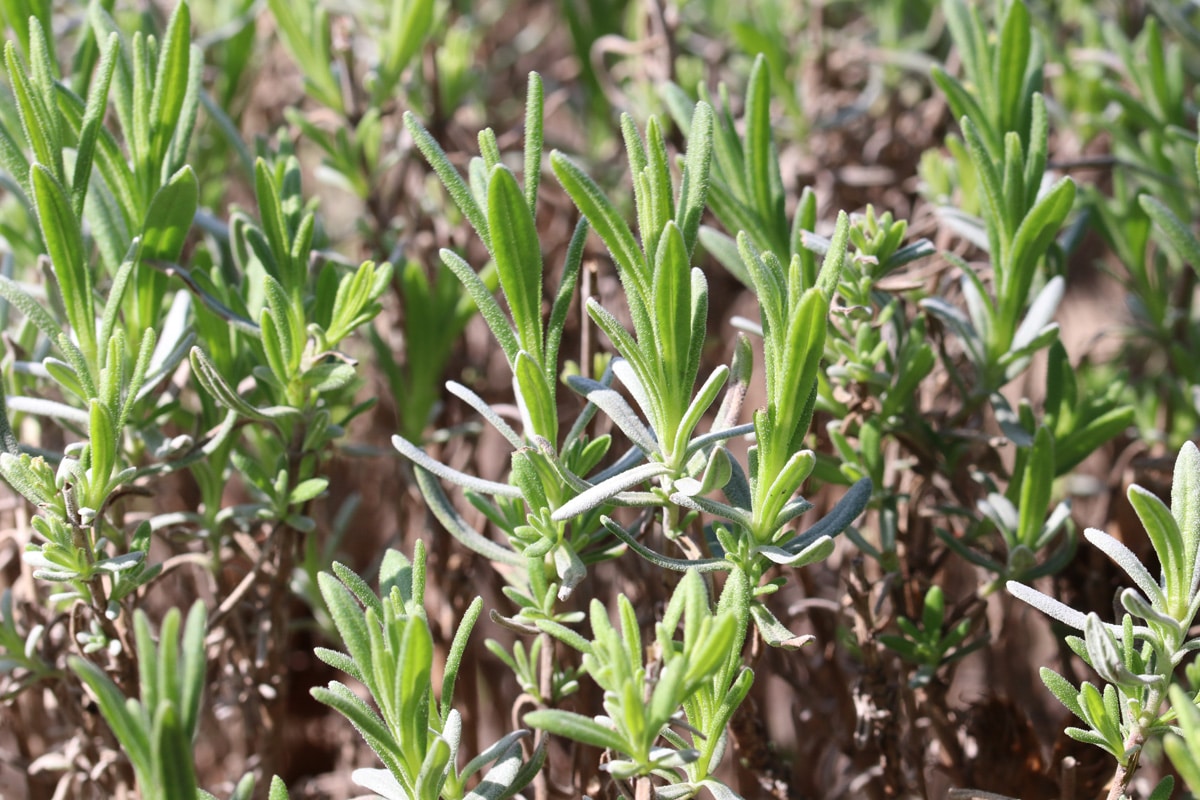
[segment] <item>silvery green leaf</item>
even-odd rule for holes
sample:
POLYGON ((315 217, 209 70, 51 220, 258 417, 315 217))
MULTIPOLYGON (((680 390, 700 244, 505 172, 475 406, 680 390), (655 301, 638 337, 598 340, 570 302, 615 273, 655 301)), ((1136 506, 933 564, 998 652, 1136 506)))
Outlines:
POLYGON ((1095 613, 1089 613, 1085 620, 1084 631, 1089 663, 1108 684, 1122 683, 1120 672, 1125 668, 1116 643, 1095 613))
POLYGON ((766 545, 755 547, 754 552, 762 555, 777 564, 795 567, 799 567, 825 559, 831 554, 834 548, 834 541, 828 537, 820 537, 800 551, 793 553, 782 547, 766 545))
POLYGON ((532 734, 529 730, 520 729, 504 736, 485 749, 467 763, 458 776, 460 780, 465 780, 479 770, 488 763, 502 757, 511 749, 514 744, 532 734))
POLYGON ((356 375, 355 367, 346 363, 327 363, 316 365, 305 373, 303 377, 311 390, 320 393, 331 392, 343 388, 352 382, 356 375))
POLYGON ((642 422, 620 393, 597 382, 578 376, 568 376, 568 385, 606 413, 631 442, 649 456, 654 456, 659 450, 653 434, 642 422))
POLYGON ((217 371, 215 366, 200 347, 192 347, 189 353, 193 373, 208 392, 216 399, 227 407, 250 419, 263 420, 278 419, 291 416, 299 416, 300 410, 284 406, 275 406, 263 408, 254 407, 232 388, 217 371))
POLYGON ((1036 333, 1031 341, 1020 349, 1010 349, 999 358, 997 363, 1005 368, 1006 379, 1010 380, 1018 375, 1026 369, 1035 353, 1050 346, 1058 337, 1059 325, 1053 322, 1036 333))
POLYGON ((563 462, 550 441, 543 437, 535 434, 531 437, 534 444, 554 469, 559 478, 573 491, 579 493, 585 492, 592 488, 593 484, 572 472, 563 462))
POLYGON ((565 503, 553 512, 551 519, 556 522, 563 522, 593 509, 607 502, 623 491, 670 472, 669 467, 660 463, 648 463, 628 470, 593 486, 565 503))
MULTIPOLYGON (((1077 630, 1083 631, 1087 620, 1086 615, 1035 589, 1015 581, 1007 581, 1005 585, 1011 595, 1037 609, 1043 613, 1077 630)), ((1121 626, 1110 623, 1101 623, 1118 639, 1122 637, 1124 632, 1121 626)), ((1150 630, 1144 626, 1134 626, 1134 636, 1150 635, 1150 630)))
POLYGON ((723 488, 723 493, 733 506, 749 511, 753 503, 749 481, 742 466, 738 460, 731 458, 731 475, 730 479, 723 488))
POLYGON ((689 783, 678 783, 676 784, 669 784, 654 788, 654 795, 657 800, 683 800, 694 796, 699 791, 700 785, 689 783))
MULTIPOLYGON (((463 800, 498 800, 511 794, 513 786, 521 770, 522 762, 522 749, 514 740, 500 755, 495 766, 484 775, 481 783, 463 800)), ((517 734, 525 735, 528 731, 518 731, 517 734)), ((505 737, 501 742, 505 741, 510 737, 505 737)))
POLYGON ((454 381, 447 381, 445 385, 448 392, 462 400, 482 416, 517 449, 524 447, 525 443, 517 433, 492 408, 489 404, 467 387, 454 381))
POLYGON ((345 653, 322 647, 315 647, 314 652, 318 659, 330 666, 341 671, 362 682, 363 676, 353 659, 345 653))
POLYGON ((1154 607, 1134 589, 1127 588, 1119 594, 1122 607, 1131 614, 1144 620, 1164 626, 1173 632, 1175 641, 1182 640, 1185 632, 1182 625, 1178 621, 1154 607))
POLYGON ((30 661, 34 659, 37 647, 46 629, 44 624, 37 624, 30 629, 26 638, 23 652, 25 659, 30 661))
POLYGON ((1106 627, 1095 613, 1089 613, 1086 619, 1084 631, 1089 663, 1106 682, 1114 686, 1136 683, 1151 685, 1162 680, 1160 675, 1135 675, 1126 667, 1120 650, 1112 632, 1106 627))
POLYGON ((20 396, 7 396, 6 401, 7 408, 17 411, 64 421, 86 427, 89 422, 89 413, 56 401, 20 396))
MULTIPOLYGON (((447 712, 445 722, 440 737, 446 741, 450 752, 448 763, 455 766, 461 745, 463 726, 461 715, 457 710, 452 708, 447 712)), ((443 702, 449 701, 450 697, 443 693, 443 702)))
POLYGON ((63 583, 81 578, 82 574, 75 571, 68 571, 44 569, 40 569, 33 572, 33 577, 38 580, 57 583, 63 583))
POLYGON ((685 455, 689 456, 710 445, 739 436, 749 436, 755 434, 753 422, 709 432, 693 438, 688 443, 685 455))
POLYGON ((643 461, 645 457, 645 451, 635 446, 628 450, 610 466, 594 474, 590 479, 594 483, 598 483, 624 472, 643 461))
POLYGON ((803 497, 796 497, 783 506, 776 518, 776 526, 782 527, 798 517, 806 513, 813 508, 813 505, 803 497))
POLYGON ((1176 665, 1182 661, 1185 656, 1200 649, 1200 639, 1192 639, 1182 644, 1172 659, 1172 663, 1176 665))
POLYGON ((1071 519, 1071 502, 1069 498, 1059 502, 1051 512, 1034 544, 1039 548, 1049 544, 1051 540, 1071 519))
POLYGON ((1016 531, 1019 523, 1019 516, 1016 506, 1002 494, 992 492, 984 499, 977 500, 977 508, 983 516, 993 523, 1007 540, 1016 531))
POLYGON ((698 239, 703 248, 738 280, 747 287, 753 286, 751 278, 738 252, 736 242, 726 234, 706 225, 702 225, 699 230, 698 239))
POLYGON ((611 363, 611 369, 618 380, 628 388, 635 402, 645 418, 652 419, 654 405, 651 402, 648 389, 641 380, 628 360, 624 358, 614 358, 611 363))
POLYGON ((796 650, 814 640, 816 636, 810 635, 798 636, 790 631, 760 602, 756 602, 751 605, 750 611, 756 626, 763 638, 769 645, 787 650, 796 650))
POLYGON ((635 761, 631 759, 613 759, 600 765, 600 769, 609 773, 614 780, 628 780, 636 776, 642 772, 642 767, 635 761))
POLYGON ((392 440, 393 447, 417 466, 445 480, 471 491, 486 495, 516 499, 522 496, 520 490, 514 486, 487 480, 458 471, 433 459, 420 448, 398 435, 393 435, 392 440))
POLYGON ((1043 613, 1077 630, 1083 631, 1087 619, 1086 615, 1031 587, 1012 581, 1007 581, 1006 587, 1010 593, 1018 599, 1036 608, 1043 613))
POLYGON ((568 599, 573 591, 586 576, 586 567, 573 548, 569 544, 563 543, 554 548, 554 560, 556 570, 561 582, 557 595, 560 602, 568 599))
POLYGON ((605 528, 641 556, 657 566, 675 571, 682 572, 693 570, 700 572, 725 571, 731 569, 732 565, 727 560, 716 558, 688 560, 670 558, 653 551, 643 545, 628 531, 610 518, 601 516, 601 521, 605 528))
POLYGON ((974 329, 985 343, 991 340, 995 312, 991 301, 984 293, 983 288, 972 270, 965 270, 961 282, 961 289, 971 322, 974 329))
POLYGON ((655 768, 672 769, 682 767, 697 760, 700 755, 699 751, 691 748, 679 749, 658 747, 650 749, 649 758, 655 768))
POLYGON ((1032 434, 1022 426, 1018 413, 1014 411, 1004 396, 997 391, 990 396, 993 412, 1000 427, 1005 436, 1017 447, 1032 447, 1034 439, 1032 434))
POLYGON ((939 318, 952 328, 961 340, 972 362, 978 365, 987 363, 983 341, 971 323, 962 312, 941 298, 931 297, 921 301, 920 305, 925 309, 939 318))
POLYGON ((725 383, 729 375, 728 367, 721 365, 711 373, 709 377, 697 392, 682 418, 676 433, 676 439, 672 450, 676 452, 683 451, 685 456, 695 452, 693 443, 690 439, 702 416, 709 408, 715 400, 718 393, 725 383))
POLYGON ((747 511, 711 499, 698 496, 692 497, 676 493, 671 495, 670 500, 676 504, 692 510, 699 511, 723 518, 737 523, 749 529, 752 521, 751 514, 747 511))
POLYGON ((513 551, 487 538, 471 527, 447 498, 439 482, 428 472, 418 467, 415 471, 416 480, 430 510, 448 532, 469 549, 495 562, 520 567, 525 567, 525 559, 513 551))
POLYGON ((870 479, 864 477, 851 486, 835 506, 803 534, 784 546, 790 553, 798 552, 817 539, 823 537, 833 538, 847 529, 863 511, 869 502, 873 491, 873 485, 870 479))
POLYGON ((1014 335, 1011 350, 1020 350, 1030 345, 1051 323, 1065 291, 1065 282, 1062 276, 1056 275, 1044 286, 1030 306, 1024 319, 1014 335))
POLYGON ((98 561, 94 564, 94 568, 115 574, 134 567, 142 563, 145 557, 145 553, 140 551, 136 551, 109 558, 98 561))
POLYGON ((1190 565, 1192 569, 1190 589, 1192 595, 1200 583, 1200 519, 1200 450, 1190 440, 1182 446, 1176 460, 1172 484, 1171 511, 1177 521, 1184 546, 1184 568, 1190 565))
POLYGON ((730 317, 730 325, 739 331, 759 337, 763 337, 763 328, 761 324, 747 318, 739 316, 730 317))
POLYGON ((357 769, 352 772, 351 778, 357 785, 374 792, 385 800, 412 800, 388 770, 382 769, 357 769))
POLYGON ((59 566, 56 562, 52 561, 46 557, 40 549, 31 549, 23 552, 22 559, 26 564, 36 569, 51 568, 59 566))
POLYGON ((8 452, 0 452, 0 473, 8 484, 30 502, 36 505, 46 503, 49 499, 44 495, 41 484, 30 467, 18 457, 8 452))
POLYGON ((935 212, 938 218, 946 223, 948 227, 973 245, 986 252, 990 249, 987 233, 982 221, 979 217, 968 214, 954 207, 938 207, 935 212))
POLYGON ((1129 576, 1152 602, 1157 605, 1165 605, 1165 597, 1159 584, 1153 578, 1148 570, 1128 547, 1111 535, 1094 528, 1087 528, 1084 537, 1092 544, 1103 552, 1129 576))
POLYGON ((701 782, 701 785, 708 789, 716 800, 744 800, 741 796, 724 784, 717 780, 710 778, 701 782))

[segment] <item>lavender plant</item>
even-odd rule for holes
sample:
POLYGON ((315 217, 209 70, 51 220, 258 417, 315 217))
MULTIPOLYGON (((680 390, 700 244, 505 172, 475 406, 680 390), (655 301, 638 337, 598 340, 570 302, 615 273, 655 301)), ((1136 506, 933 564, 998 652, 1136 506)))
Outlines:
MULTIPOLYGON (((749 16, 729 35, 760 57, 706 42, 705 4, 624 8, 621 25, 604 28, 570 5, 573 44, 596 49, 582 70, 603 82, 606 47, 691 87, 703 68, 746 84, 744 110, 728 89, 664 90, 674 127, 639 111, 655 104, 644 75, 625 82, 633 113, 619 120, 630 193, 602 166, 543 149, 577 132, 550 115, 575 108, 558 69, 528 78, 522 153, 499 125, 478 135, 478 157, 460 160, 458 124, 476 124, 469 104, 474 43, 506 29, 505 5, 464 9, 417 0, 375 4, 200 2, 161 16, 99 1, 84 10, 5 0, 7 100, 0 103, 0 325, 0 475, 28 502, 15 509, 22 562, 0 563, 0 700, 20 744, 49 692, 86 701, 54 704, 45 758, 30 762, 29 793, 159 797, 270 796, 301 794, 287 721, 314 637, 322 676, 310 695, 362 734, 349 779, 380 798, 491 798, 605 792, 641 798, 736 797, 756 792, 929 796, 927 751, 958 782, 989 745, 948 700, 956 667, 990 645, 986 598, 1001 585, 1081 633, 1070 646, 1101 675, 1096 687, 1042 671, 1049 688, 1084 723, 1070 732, 1118 761, 1111 798, 1133 793, 1132 778, 1158 738, 1188 784, 1196 784, 1195 665, 1186 664, 1196 596, 1194 493, 1200 450, 1183 447, 1170 510, 1139 488, 1129 495, 1163 567, 1158 579, 1112 536, 1086 533, 1137 585, 1119 596, 1124 618, 1107 624, 1030 587, 1070 565, 1076 545, 1064 478, 1111 439, 1143 433, 1179 442, 1194 434, 1186 379, 1163 403, 1083 366, 1054 321, 1068 291, 1066 265, 1091 212, 1133 277, 1143 334, 1171 346, 1171 372, 1187 377, 1191 268, 1200 248, 1190 228, 1193 161, 1188 14, 1164 7, 1137 37, 1112 24, 1084 30, 1117 58, 1078 82, 1047 68, 1049 20, 1017 0, 989 10, 956 0, 915 6, 934 23, 920 46, 935 49, 943 19, 963 73, 933 72, 962 132, 921 169, 953 253, 934 263, 935 246, 878 203, 825 221, 820 204, 846 199, 793 185, 797 129, 819 146, 841 119, 861 119, 873 84, 829 118, 809 117, 792 79, 819 67, 856 17, 842 5, 749 16), (330 464, 371 448, 342 446, 371 406, 364 382, 375 376, 398 401, 397 476, 415 481, 432 517, 455 538, 370 560, 368 533, 389 538, 386 512, 364 524, 330 464), (754 703, 772 692, 766 673, 821 699, 795 716, 830 714, 828 743, 793 742, 800 754, 836 751, 854 780, 827 786, 763 743, 754 703), (1058 179, 1050 127, 1084 114, 1111 133, 1120 168, 1111 203, 1092 190, 1081 214, 1073 178, 1058 179), (266 117, 271 132, 251 148, 238 133, 258 35, 276 36, 299 71, 306 103, 266 117), (509 446, 502 474, 485 474, 468 458, 475 442, 426 435, 447 393, 489 424, 509 446), (508 368, 502 388, 438 382, 477 311, 508 368), (210 785, 192 746, 218 716, 255 758, 210 785), (723 349, 710 331, 722 286, 744 286, 759 308, 723 349), (313 183, 348 191, 364 210, 349 237, 326 232, 313 183), (586 262, 617 292, 583 298, 579 323, 605 353, 565 364, 586 262), (494 567, 457 618, 434 605, 460 595, 458 564, 494 567), (479 647, 470 638, 489 592, 500 584, 499 634, 479 647), (477 717, 512 687, 523 693, 502 729, 477 717), (816 56, 790 57, 800 23, 811 24, 816 56), (654 33, 636 46, 600 36, 646 25, 654 33), (432 168, 444 194, 405 157, 415 147, 432 168), (1090 86, 1108 105, 1072 108, 1090 86), (575 227, 560 244, 549 233, 565 215, 575 227), (1013 397, 1019 380, 1037 388, 1037 403, 1013 397), (184 624, 174 603, 201 595, 184 624), (838 574, 811 569, 839 551, 838 574), (477 242, 447 234, 465 219, 477 242), (85 730, 72 751, 53 737, 85 730), (442 264, 419 263, 434 241, 442 264), (45 764, 64 772, 48 790, 45 764)), ((521 74, 553 32, 553 8, 488 67, 521 74)), ((878 3, 862 13, 900 29, 899 3, 878 3)), ((615 109, 596 104, 583 133, 596 144, 598 120, 615 109)))
MULTIPOLYGON (((1117 772, 1108 795, 1113 800, 1126 796, 1146 743, 1167 733, 1180 713, 1194 713, 1194 699, 1170 691, 1175 671, 1200 644, 1188 634, 1200 605, 1200 563, 1196 557, 1200 544, 1200 516, 1197 507, 1200 476, 1200 451, 1191 442, 1182 447, 1175 465, 1170 508, 1146 489, 1133 484, 1127 493, 1162 567, 1157 579, 1125 543, 1099 530, 1088 529, 1086 539, 1116 563, 1137 587, 1122 589, 1117 598, 1124 613, 1119 622, 1105 624, 1096 613, 1084 614, 1025 584, 1009 582, 1010 593, 1084 635, 1067 638, 1072 649, 1094 669, 1104 683, 1102 689, 1086 681, 1077 688, 1053 670, 1041 669, 1042 679, 1055 696, 1087 726, 1067 729, 1069 736, 1105 749, 1117 760, 1117 772), (1177 713, 1174 704, 1192 709, 1177 713)), ((1171 747, 1179 757, 1178 744, 1171 747)))

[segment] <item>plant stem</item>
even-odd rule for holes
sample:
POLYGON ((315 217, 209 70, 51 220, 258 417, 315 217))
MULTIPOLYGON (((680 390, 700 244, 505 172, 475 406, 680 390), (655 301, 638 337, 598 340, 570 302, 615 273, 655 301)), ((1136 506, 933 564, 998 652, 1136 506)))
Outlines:
POLYGON ((1161 686, 1169 684, 1170 676, 1163 676, 1162 682, 1150 689, 1144 707, 1145 711, 1137 720, 1123 743, 1125 752, 1128 756, 1123 763, 1119 761, 1117 770, 1112 781, 1106 800, 1120 800, 1125 797, 1130 783, 1139 765, 1140 755, 1146 741, 1147 731, 1155 721, 1146 714, 1156 714, 1162 699, 1161 686))
POLYGON ((1145 742, 1145 731, 1139 723, 1126 739, 1124 743, 1126 752, 1130 754, 1125 764, 1119 764, 1106 800, 1120 800, 1126 796, 1126 792, 1139 763, 1141 750, 1145 742))

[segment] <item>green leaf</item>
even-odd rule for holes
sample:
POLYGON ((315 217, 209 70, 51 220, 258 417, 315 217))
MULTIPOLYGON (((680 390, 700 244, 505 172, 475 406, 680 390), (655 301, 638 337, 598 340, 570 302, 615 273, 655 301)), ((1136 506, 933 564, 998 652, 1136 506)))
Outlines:
POLYGON ((770 646, 788 650, 796 650, 813 640, 815 637, 811 635, 798 636, 789 630, 760 602, 755 602, 750 609, 751 615, 760 634, 770 646))
POLYGON ((1039 425, 1021 483, 1018 528, 1016 541, 1029 547, 1034 547, 1045 521, 1045 516, 1049 506, 1056 466, 1054 455, 1054 437, 1048 428, 1039 425))
POLYGON ((181 646, 181 654, 183 662, 180 684, 180 705, 181 723, 183 730, 189 739, 194 735, 198 723, 200 703, 205 684, 207 664, 204 640, 207 620, 207 611, 203 601, 196 601, 189 611, 184 628, 181 646))
POLYGON ((502 288, 509 305, 522 349, 540 365, 544 358, 541 308, 543 263, 538 235, 533 216, 513 174, 504 166, 497 166, 491 172, 488 184, 488 223, 492 236, 492 254, 496 263, 502 288))
POLYGON ((166 155, 188 92, 191 49, 190 30, 191 21, 189 7, 186 2, 179 2, 169 20, 164 37, 160 43, 159 56, 150 106, 150 163, 156 166, 161 165, 166 155))
POLYGON ((190 166, 185 166, 172 176, 155 194, 148 209, 141 239, 142 244, 141 257, 169 262, 178 261, 187 235, 191 228, 199 202, 198 183, 194 172, 190 166))
POLYGON ((602 749, 607 749, 619 754, 626 752, 626 744, 617 732, 588 717, 576 713, 558 710, 541 710, 527 713, 523 719, 525 725, 602 749))
POLYGON ((1147 490, 1135 484, 1130 487, 1127 493, 1128 498, 1144 527, 1162 567, 1167 598, 1173 614, 1180 609, 1177 604, 1186 604, 1191 575, 1184 572, 1191 566, 1183 562, 1186 556, 1183 536, 1172 513, 1159 498, 1147 490))
POLYGON ((294 288, 290 283, 291 271, 290 266, 286 262, 289 257, 291 241, 279 196, 279 189, 266 162, 260 157, 255 163, 255 180, 256 192, 262 223, 262 229, 271 251, 278 263, 280 273, 276 277, 282 281, 289 292, 294 288))
POLYGON ((297 505, 302 504, 314 499, 322 494, 328 486, 329 480, 323 477, 318 477, 303 481, 294 488, 289 495, 288 502, 289 505, 297 505))
POLYGON ((949 75, 939 66, 933 66, 931 73, 932 80, 946 97, 955 119, 969 118, 980 122, 981 132, 989 147, 998 150, 999 145, 995 132, 986 115, 973 94, 967 91, 960 81, 949 75))
POLYGON ((99 666, 80 658, 71 656, 69 663, 71 668, 96 696, 101 713, 122 746, 137 772, 144 775, 153 775, 153 763, 150 739, 129 708, 119 690, 99 666))
POLYGON ((433 649, 432 637, 424 618, 411 617, 402 634, 398 662, 396 666, 399 692, 401 728, 398 732, 400 741, 404 743, 406 752, 413 754, 409 762, 414 773, 420 769, 419 753, 425 753, 429 727, 429 711, 433 649))
POLYGON ((309 93, 329 108, 339 112, 343 110, 341 91, 332 70, 329 48, 329 19, 326 11, 313 2, 294 3, 287 0, 267 0, 282 37, 301 68, 309 93))
POLYGON ((72 182, 72 206, 76 219, 83 219, 86 196, 91 178, 93 160, 97 139, 100 134, 107 105, 111 81, 117 62, 119 38, 114 32, 105 42, 100 64, 88 93, 86 109, 81 124, 78 140, 76 160, 72 182))
POLYGON ((564 188, 609 249, 618 267, 619 274, 628 294, 632 295, 630 302, 642 301, 649 294, 649 279, 647 265, 634 237, 623 217, 595 183, 582 169, 562 153, 556 151, 551 154, 552 168, 564 188))
POLYGON ((540 182, 544 135, 543 131, 544 111, 543 82, 539 74, 531 71, 528 78, 525 124, 525 138, 523 179, 525 184, 524 193, 531 216, 536 217, 537 194, 540 182))
POLYGON ((1084 711, 1079 703, 1079 694, 1066 678, 1051 669, 1043 667, 1039 674, 1042 675, 1042 682, 1054 695, 1073 714, 1086 722, 1084 711))
POLYGON ((39 222, 67 312, 68 319, 80 342, 82 351, 90 364, 97 364, 97 352, 92 278, 84 249, 82 233, 63 188, 46 167, 36 163, 31 169, 31 180, 39 222))
POLYGON ((299 415, 299 409, 283 406, 255 408, 233 389, 217 371, 216 367, 200 347, 193 347, 189 352, 190 363, 194 374, 208 393, 228 408, 249 419, 266 420, 299 415))
POLYGON ((575 288, 581 271, 584 248, 587 239, 588 225, 585 217, 581 217, 577 223, 568 246, 564 263, 561 281, 552 306, 548 322, 545 348, 543 354, 543 366, 548 382, 557 380, 558 356, 567 317, 573 304, 575 288))
POLYGON ((419 50, 429 34, 432 25, 434 13, 434 0, 393 0, 388 18, 389 22, 385 43, 382 72, 389 90, 399 78, 401 73, 419 50))
POLYGON ((679 193, 679 199, 676 211, 676 222, 682 234, 688 257, 692 255, 698 238, 703 212, 707 202, 710 171, 713 153, 713 110, 707 103, 699 102, 695 107, 688 136, 687 153, 679 193))
POLYGON ((118 436, 120 432, 115 429, 114 422, 105 404, 93 398, 90 402, 89 423, 89 436, 92 457, 91 472, 92 483, 89 487, 88 505, 94 509, 99 509, 107 494, 108 483, 117 460, 118 436))
MULTIPOLYGON (((267 306, 263 313, 264 318, 269 317, 274 326, 278 338, 279 354, 282 358, 284 369, 278 373, 281 381, 285 383, 298 373, 305 343, 305 332, 283 284, 267 274, 264 278, 264 287, 267 306)), ((265 344, 267 329, 266 323, 260 320, 263 331, 265 344)))
POLYGON ((1034 275, 1036 263, 1045 254, 1074 203, 1075 193, 1075 183, 1069 178, 1062 178, 1034 205, 1013 236, 1009 264, 1013 272, 1010 279, 1006 279, 1008 293, 1002 302, 1010 311, 1010 323, 1015 320, 1017 310, 1025 304, 1034 275))
POLYGON ((405 775, 405 769, 395 755, 403 752, 396 740, 377 715, 347 687, 339 682, 332 681, 327 688, 315 687, 310 690, 310 694, 318 701, 335 709, 349 720, 394 775, 405 775))
POLYGON ((1172 763, 1193 793, 1200 789, 1200 712, 1197 708, 1193 699, 1180 686, 1170 686, 1170 705, 1178 713, 1178 722, 1182 736, 1173 733, 1165 736, 1164 747, 1172 763))
POLYGON ((552 386, 548 383, 544 372, 536 360, 522 349, 518 354, 514 366, 514 383, 519 392, 518 402, 523 405, 532 429, 525 433, 541 436, 552 442, 556 442, 558 433, 558 416, 552 386))
POLYGON ((468 639, 481 612, 483 603, 481 597, 476 597, 466 611, 460 621, 446 659, 441 686, 440 715, 444 724, 452 707, 454 693, 456 682, 468 639))
POLYGON ((381 690, 370 681, 369 677, 372 673, 374 657, 370 644, 370 639, 362 608, 347 588, 330 574, 322 572, 318 576, 318 587, 333 619, 338 632, 349 653, 362 673, 373 694, 381 690))
MULTIPOLYGON (((1176 461, 1172 481, 1171 512, 1177 523, 1183 544, 1183 550, 1180 554, 1185 580, 1185 592, 1190 593, 1190 588, 1194 583, 1194 576, 1200 568, 1197 562, 1200 549, 1200 450, 1190 441, 1182 445, 1176 461)), ((1186 625, 1188 620, 1178 617, 1186 625)))
POLYGON ((163 797, 183 800, 196 797, 197 791, 195 771, 190 738, 180 725, 179 715, 174 703, 170 701, 163 701, 158 706, 153 725, 155 744, 154 751, 155 775, 159 782, 155 789, 160 790, 163 797))
POLYGON ((459 256, 449 249, 441 249, 440 254, 442 262, 459 280, 477 307, 492 333, 503 350, 510 365, 514 365, 521 348, 516 334, 491 292, 480 276, 459 256))
MULTIPOLYGON (((774 196, 772 189, 779 180, 776 174, 780 168, 773 147, 770 118, 770 92, 769 71, 764 57, 760 54, 755 59, 747 92, 745 117, 746 121, 744 180, 748 187, 762 225, 766 226, 771 242, 775 241, 775 223, 782 215, 782 197, 774 196)), ((776 253, 780 258, 787 254, 776 253)))
MULTIPOLYGON (((681 231, 673 222, 667 222, 656 255, 652 287, 655 341, 639 343, 648 349, 651 362, 660 365, 659 370, 666 380, 665 392, 672 412, 679 415, 681 404, 691 392, 694 376, 688 374, 691 346, 691 284, 687 250, 681 231)), ((659 431, 660 436, 669 435, 669 431, 659 431)))
POLYGON ((1005 16, 999 44, 994 51, 996 73, 998 77, 999 109, 1007 131, 1016 130, 1023 101, 1026 72, 1032 47, 1032 30, 1028 11, 1023 0, 1014 0, 1009 6, 1005 16))
POLYGON ((682 417, 676 434, 676 438, 672 448, 672 452, 679 453, 691 449, 688 445, 689 440, 704 414, 711 406, 720 390, 724 386, 729 375, 729 368, 724 365, 720 365, 711 374, 695 395, 682 417))
POLYGON ((416 145, 440 179, 458 208, 468 220, 488 250, 492 250, 490 231, 487 218, 465 182, 450 162, 443 149, 411 112, 405 112, 404 117, 405 124, 416 145))
POLYGON ((10 40, 5 47, 5 60, 18 114, 27 140, 37 162, 50 169, 56 178, 63 173, 61 149, 51 137, 55 128, 50 115, 58 110, 46 107, 44 98, 35 94, 35 87, 31 86, 28 73, 16 52, 14 44, 10 40))
POLYGON ((52 342, 57 344, 61 338, 69 342, 64 335, 64 331, 39 302, 29 295, 21 285, 4 275, 0 275, 0 296, 19 311, 52 342))

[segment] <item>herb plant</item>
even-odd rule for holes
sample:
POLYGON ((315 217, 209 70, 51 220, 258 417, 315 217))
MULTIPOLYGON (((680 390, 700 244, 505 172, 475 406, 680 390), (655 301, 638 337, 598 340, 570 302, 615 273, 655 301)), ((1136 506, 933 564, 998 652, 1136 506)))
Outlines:
POLYGON ((1194 623, 1198 598, 1196 321, 1198 12, 1171 4, 902 2, 482 3, 196 0, 160 5, 3 0, 0 19, 7 31, 0 112, 0 476, 13 491, 0 504, 0 794, 17 797, 291 798, 369 794, 391 800, 580 797, 1151 797, 1179 795, 1161 752, 1193 792, 1200 791, 1194 623), (1076 718, 1061 737, 1054 697, 1076 718))

